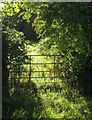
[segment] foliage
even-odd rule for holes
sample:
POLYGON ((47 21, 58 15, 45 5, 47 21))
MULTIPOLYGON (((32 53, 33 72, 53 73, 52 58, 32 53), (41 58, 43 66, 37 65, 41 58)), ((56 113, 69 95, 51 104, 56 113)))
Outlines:
MULTIPOLYGON (((67 3, 44 3, 40 5, 38 9, 39 13, 34 21, 33 26, 34 26, 37 33, 38 33, 40 34, 38 35, 43 37, 42 44, 39 46, 43 46, 44 50, 43 49, 42 53, 57 54, 63 55, 63 61, 67 64, 68 61, 68 67, 66 66, 66 69, 72 74, 73 72, 73 76, 78 77, 79 77, 77 80, 77 84, 80 84, 80 79, 83 79, 78 76, 81 75, 81 71, 85 71, 86 68, 91 74, 91 70, 92 66, 91 67, 92 61, 92 47, 91 49, 92 44, 91 40, 92 36, 89 31, 91 31, 92 30, 91 23, 91 16, 90 9, 91 11, 91 6, 88 2, 87 4, 83 3, 71 3, 73 4, 67 3), (87 62, 88 64, 88 58, 90 66, 88 67, 86 67, 87 62), (47 36, 48 39, 46 39, 47 36)), ((91 78, 90 79, 82 80, 82 84, 87 82, 92 85, 91 78)), ((86 94, 91 94, 91 91, 88 93, 86 94)))
MULTIPOLYGON (((10 68, 10 74, 12 73, 13 77, 12 81, 8 80, 9 84, 13 83, 12 89, 10 89, 10 99, 6 98, 8 97, 4 95, 3 102, 6 107, 5 113, 7 118, 8 114, 11 118, 15 117, 25 119, 31 117, 35 119, 52 118, 69 119, 92 119, 91 106, 90 108, 91 102, 91 98, 87 99, 92 96, 92 81, 91 83, 92 78, 91 74, 92 70, 92 47, 91 49, 92 44, 91 40, 92 36, 89 32, 92 30, 91 23, 91 5, 88 3, 34 3, 22 2, 24 3, 16 2, 12 3, 8 2, 9 3, 5 3, 2 14, 3 16, 2 20, 3 22, 3 58, 4 62, 3 66, 10 68), (56 79, 56 83, 53 85, 54 79, 40 79, 40 78, 32 80, 32 83, 36 88, 38 92, 34 94, 36 92, 33 87, 29 88, 28 83, 30 68, 30 58, 24 57, 26 53, 25 47, 27 46, 28 48, 27 54, 40 54, 45 55, 43 54, 61 55, 56 58, 56 63, 61 63, 57 68, 60 69, 60 73, 61 77, 56 79), (34 15, 35 17, 32 22, 32 25, 36 32, 42 39, 37 43, 32 44, 33 41, 29 42, 25 40, 23 33, 18 31, 18 25, 24 20, 30 23, 30 20, 34 15), (19 86, 14 85, 14 78, 20 82, 19 86), (12 19, 17 17, 16 21, 12 19), (85 94, 86 98, 83 96, 85 94), (25 64, 27 61, 27 65, 25 64), (25 77, 24 79, 21 77, 25 77), (45 82, 51 83, 49 84, 45 82), (43 84, 39 83, 42 82, 43 84)), ((37 57, 31 59, 31 62, 53 62, 53 58, 48 57, 46 58, 37 57)), ((43 71, 52 69, 53 65, 46 66, 45 64, 36 66, 35 65, 31 68, 35 71, 39 69, 43 71)), ((41 75, 46 76, 53 76, 53 74, 46 73, 33 73, 32 76, 36 77, 41 75)), ((7 72, 7 68, 5 72, 7 72)))
POLYGON ((23 62, 24 60, 25 59, 21 57, 23 56, 26 54, 26 49, 25 51, 26 46, 27 42, 26 44, 25 38, 23 33, 16 30, 15 27, 16 26, 18 21, 16 19, 16 23, 13 19, 10 19, 19 12, 20 12, 20 8, 21 4, 17 2, 17 3, 14 2, 13 4, 10 2, 6 3, 5 2, 2 12, 2 35, 3 41, 2 39, 3 43, 3 57, 5 57, 5 53, 6 53, 7 59, 6 58, 7 65, 9 65, 13 63, 13 64, 17 62, 18 62, 18 57, 20 54, 21 58, 20 61, 23 62))
MULTIPOLYGON (((2 71, 3 75, 2 73, 3 77, 2 83, 3 87, 2 85, 3 89, 3 107, 5 107, 7 103, 8 102, 4 101, 5 96, 7 99, 10 96, 9 91, 9 80, 10 68, 12 64, 15 64, 15 67, 17 62, 18 56, 19 55, 25 55, 26 51, 25 50, 25 43, 23 33, 21 33, 10 26, 10 24, 13 22, 9 21, 8 21, 9 16, 13 16, 9 14, 8 13, 7 15, 8 11, 7 12, 5 11, 1 11, 2 13, 2 46, 3 44, 2 49, 2 56, 3 56, 2 60, 3 64, 1 65, 3 65, 2 69, 3 67, 2 71)), ((23 61, 24 59, 22 56, 20 60, 23 61)), ((8 111, 8 107, 6 110, 7 110, 6 112, 8 111)), ((12 4, 10 3, 9 3, 10 5, 12 4)), ((10 11, 12 12, 11 9, 10 11)))

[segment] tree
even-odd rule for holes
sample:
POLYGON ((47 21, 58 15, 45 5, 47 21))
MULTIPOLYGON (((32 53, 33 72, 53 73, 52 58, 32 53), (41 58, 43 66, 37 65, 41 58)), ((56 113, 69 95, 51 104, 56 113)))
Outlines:
MULTIPOLYGON (((20 15, 22 19, 29 22, 33 15, 35 15, 36 16, 34 20, 32 21, 32 25, 34 28, 34 29, 38 35, 40 37, 43 39, 41 45, 45 46, 44 47, 44 50, 42 51, 45 55, 47 52, 47 48, 49 54, 59 54, 63 56, 63 58, 59 59, 59 60, 64 62, 63 66, 60 66, 64 68, 65 66, 67 70, 66 73, 62 72, 67 75, 64 76, 69 76, 70 72, 72 76, 70 77, 74 76, 74 80, 76 79, 77 82, 79 82, 78 79, 80 73, 81 75, 81 70, 84 71, 85 71, 87 62, 88 64, 88 58, 89 60, 89 64, 91 64, 92 57, 92 51, 91 44, 92 44, 91 40, 91 36, 89 30, 90 32, 92 28, 91 25, 91 5, 88 3, 43 3, 26 3, 28 2, 21 3, 15 2, 17 3, 11 3, 5 4, 5 6, 4 10, 5 16, 12 16, 16 14, 17 13, 20 18, 20 15), (68 62, 68 67, 67 65, 68 62)), ((9 27, 10 25, 12 26, 14 22, 9 22, 9 27)), ((90 67, 86 68, 89 69, 89 68, 90 67)), ((91 70, 91 65, 90 68, 91 70)))
MULTIPOLYGON (((76 78, 76 82, 78 82, 74 85, 81 84, 79 85, 84 86, 84 88, 87 92, 87 89, 92 86, 90 86, 89 85, 85 88, 86 87, 82 84, 88 83, 87 82, 91 85, 92 85, 91 80, 91 78, 86 80, 79 77, 80 75, 84 76, 86 71, 91 71, 92 65, 91 67, 92 61, 92 50, 91 45, 92 47, 92 42, 91 40, 92 36, 90 33, 91 29, 92 31, 91 20, 91 5, 88 3, 70 3, 42 3, 39 5, 39 3, 35 5, 35 11, 34 11, 37 15, 36 19, 34 20, 33 25, 34 26, 36 31, 43 39, 47 37, 49 39, 43 40, 43 46, 47 48, 44 52, 46 54, 48 48, 48 53, 53 54, 62 54, 64 57, 59 60, 64 62, 65 63, 63 67, 66 66, 67 70, 68 73, 65 73, 69 76, 68 72, 69 73, 70 72, 72 76, 70 77, 74 76, 74 82, 76 78), (67 61, 68 63, 68 68, 67 65, 67 61), (88 66, 89 63, 89 68, 88 66)), ((27 5, 29 9, 33 9, 31 5, 27 5)), ((91 91, 87 93, 90 94, 91 92, 91 91)))
MULTIPOLYGON (((3 78, 2 83, 3 87, 2 85, 3 89, 3 96, 5 97, 9 96, 9 88, 8 79, 10 71, 9 71, 10 69, 9 68, 11 64, 15 64, 15 66, 17 62, 18 62, 20 61, 17 61, 19 55, 23 56, 24 55, 26 54, 25 46, 26 44, 25 45, 26 41, 25 42, 24 37, 23 33, 16 30, 15 29, 14 27, 13 29, 14 23, 15 22, 10 21, 10 15, 12 18, 12 15, 17 13, 19 10, 18 6, 15 5, 15 9, 13 11, 12 7, 11 9, 12 3, 9 3, 5 4, 5 5, 2 12, 2 38, 3 50, 2 54, 3 58, 2 57, 3 65, 2 63, 3 70, 2 68, 3 76, 2 74, 3 78)), ((21 57, 20 62, 22 62, 25 60, 24 57, 21 57)))

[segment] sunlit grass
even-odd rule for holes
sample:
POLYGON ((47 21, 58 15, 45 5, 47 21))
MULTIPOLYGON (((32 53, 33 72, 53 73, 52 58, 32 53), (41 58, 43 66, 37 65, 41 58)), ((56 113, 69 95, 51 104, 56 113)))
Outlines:
MULTIPOLYGON (((89 108, 86 98, 79 94, 79 93, 76 89, 69 87, 68 83, 67 85, 65 79, 58 78, 54 78, 53 74, 49 72, 45 73, 44 71, 48 71, 54 67, 52 64, 44 64, 47 63, 53 63, 53 57, 47 56, 32 56, 32 58, 31 63, 45 63, 43 64, 31 64, 32 71, 31 77, 40 77, 42 76, 44 78, 32 78, 30 79, 35 85, 37 89, 37 91, 36 95, 33 95, 32 91, 29 88, 23 89, 20 88, 16 95, 15 93, 14 95, 14 88, 11 89, 10 94, 12 99, 15 104, 16 101, 16 105, 14 111, 11 112, 12 115, 11 115, 13 119, 13 117, 26 119, 31 117, 34 119, 48 118, 49 119, 56 118, 68 120, 69 119, 79 119, 84 120, 92 118, 92 114, 90 109, 89 108), (43 72, 33 72, 34 71, 43 71, 43 72), (53 78, 45 78, 48 77, 50 76, 53 78)), ((25 85, 27 85, 29 78, 30 64, 23 64, 22 67, 25 72, 22 72, 20 80, 20 84, 25 83, 25 85)), ((33 55, 40 54, 39 52, 39 48, 36 43, 36 45, 31 45, 33 46, 28 45, 28 55, 33 55)), ((90 101, 89 102, 90 104, 90 101)))

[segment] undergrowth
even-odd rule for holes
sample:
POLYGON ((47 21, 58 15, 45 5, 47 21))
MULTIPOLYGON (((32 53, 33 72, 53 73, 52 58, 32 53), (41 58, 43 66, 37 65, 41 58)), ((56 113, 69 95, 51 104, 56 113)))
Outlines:
MULTIPOLYGON (((37 89, 36 94, 33 93, 31 89, 27 88, 28 87, 18 88, 16 91, 13 87, 10 91, 10 97, 8 98, 4 97, 3 100, 4 101, 3 112, 5 118, 19 118, 25 120, 29 118, 35 119, 52 119, 57 118, 61 120, 69 120, 67 119, 75 120, 73 119, 80 120, 91 120, 92 118, 92 112, 91 100, 88 98, 86 98, 79 93, 79 91, 71 87, 67 84, 66 83, 64 79, 58 78, 55 79, 51 78, 48 79, 44 78, 34 78, 36 79, 32 79, 32 81, 35 85, 37 89)), ((40 54, 39 49, 39 44, 34 44, 30 46, 27 46, 28 50, 28 54, 40 54)), ((32 59, 32 62, 47 62, 45 61, 51 62, 53 61, 52 58, 48 57, 47 58, 45 57, 39 56, 41 57, 36 57, 32 59)), ((44 64, 45 65, 37 66, 33 66, 33 70, 37 69, 40 70, 46 70, 52 67, 53 66, 47 66, 44 64)), ((23 81, 24 83, 25 81, 25 86, 27 86, 27 78, 24 80, 21 79, 21 85, 23 81)), ((24 69, 28 70, 28 67, 30 66, 24 65, 24 69)), ((36 73, 34 73, 33 76, 40 76, 40 74, 36 73)), ((50 75, 47 72, 46 76, 50 75)))

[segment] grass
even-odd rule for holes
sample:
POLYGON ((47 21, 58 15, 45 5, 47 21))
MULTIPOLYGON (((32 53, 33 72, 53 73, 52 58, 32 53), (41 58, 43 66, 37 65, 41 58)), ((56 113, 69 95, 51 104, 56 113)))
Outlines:
MULTIPOLYGON (((70 119, 72 120, 76 119, 77 120, 90 120, 92 119, 92 115, 91 110, 92 112, 91 100, 87 100, 86 98, 79 94, 79 93, 76 89, 72 88, 67 84, 66 83, 64 79, 56 78, 58 79, 50 78, 36 78, 32 79, 32 81, 37 89, 37 91, 36 92, 34 88, 30 89, 31 88, 27 87, 28 83, 28 74, 30 66, 24 64, 23 67, 26 70, 24 71, 28 71, 27 74, 25 72, 21 74, 25 77, 25 79, 21 78, 21 86, 22 84, 25 86, 21 87, 19 87, 16 91, 13 87, 10 91, 11 95, 10 98, 4 98, 4 103, 8 103, 7 104, 3 106, 7 109, 3 108, 4 113, 3 116, 7 118, 8 116, 8 119, 10 115, 10 118, 18 118, 26 120, 27 118, 37 119, 45 119, 45 118, 49 120, 49 119, 56 118, 63 120, 63 119, 66 120, 70 119)), ((43 62, 43 63, 48 62, 53 62, 53 58, 48 57, 44 57, 40 56, 41 57, 34 57, 32 58, 32 62, 40 63, 43 62)), ((40 54, 39 51, 39 44, 32 44, 31 46, 27 45, 28 50, 28 54, 40 54)), ((40 71, 48 70, 54 67, 51 65, 41 64, 37 66, 32 66, 33 71, 38 70, 42 70, 40 71)), ((33 73, 32 76, 42 76, 42 73, 33 73)), ((53 74, 49 73, 44 73, 45 76, 49 76, 49 74, 53 76, 53 74)))

